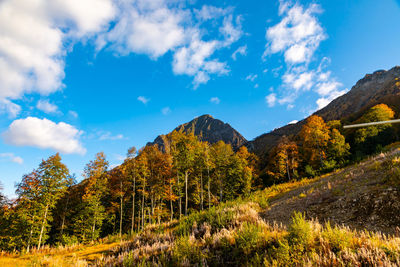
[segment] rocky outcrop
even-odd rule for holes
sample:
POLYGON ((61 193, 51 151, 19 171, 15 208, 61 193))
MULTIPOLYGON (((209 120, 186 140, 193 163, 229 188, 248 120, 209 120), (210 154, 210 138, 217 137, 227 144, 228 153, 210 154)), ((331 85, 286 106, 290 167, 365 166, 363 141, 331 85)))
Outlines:
MULTIPOLYGON (((209 142, 211 144, 215 143, 221 140, 228 144, 231 144, 234 150, 235 150, 247 142, 247 140, 237 131, 228 124, 214 118, 210 115, 203 115, 198 117, 187 123, 181 125, 175 128, 176 131, 182 131, 186 133, 194 133, 194 135, 198 136, 200 140, 209 142)), ((164 147, 166 142, 165 135, 160 135, 151 143, 149 145, 157 144, 162 148, 164 147)))

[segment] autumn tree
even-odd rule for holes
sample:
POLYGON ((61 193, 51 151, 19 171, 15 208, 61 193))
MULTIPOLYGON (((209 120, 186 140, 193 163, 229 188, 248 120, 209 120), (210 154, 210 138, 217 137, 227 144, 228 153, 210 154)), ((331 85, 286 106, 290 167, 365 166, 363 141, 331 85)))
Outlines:
POLYGON ((299 135, 301 142, 303 153, 304 160, 310 164, 313 168, 317 169, 323 166, 323 162, 326 158, 326 150, 330 137, 330 133, 329 128, 321 117, 316 115, 313 115, 308 118, 305 125, 302 128, 299 135))
POLYGON ((289 181, 293 178, 297 178, 297 169, 299 165, 300 158, 299 157, 298 147, 296 143, 284 135, 279 141, 277 146, 272 149, 269 155, 269 160, 268 171, 270 176, 273 177, 275 181, 289 181))
MULTIPOLYGON (((356 129, 353 134, 354 138, 355 150, 364 154, 369 154, 375 152, 379 146, 384 146, 394 141, 395 139, 395 135, 391 124, 383 124, 381 125, 375 125, 356 129)), ((385 104, 378 104, 371 108, 357 120, 356 119, 355 123, 364 123, 381 121, 385 121, 393 119, 395 114, 393 110, 385 104)))
POLYGON ((93 240, 99 237, 101 226, 105 217, 105 208, 102 203, 102 199, 106 194, 108 189, 107 187, 108 175, 107 171, 108 167, 108 162, 103 152, 96 154, 96 155, 94 160, 89 162, 85 167, 83 175, 84 179, 84 193, 82 197, 82 206, 75 219, 75 224, 76 234, 84 241, 89 239, 93 240))

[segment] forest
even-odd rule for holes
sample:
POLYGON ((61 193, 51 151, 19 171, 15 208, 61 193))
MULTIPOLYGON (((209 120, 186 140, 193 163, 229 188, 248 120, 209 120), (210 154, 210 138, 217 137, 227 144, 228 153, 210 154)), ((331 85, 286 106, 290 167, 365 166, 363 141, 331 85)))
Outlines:
MULTIPOLYGON (((33 248, 39 249, 44 245, 67 245, 90 242, 111 235, 122 235, 140 232, 149 225, 171 222, 199 211, 211 209, 221 203, 237 199, 248 197, 251 192, 276 184, 298 180, 304 177, 314 177, 337 169, 358 161, 364 157, 381 151, 383 147, 398 140, 397 128, 389 124, 372 126, 365 128, 344 130, 341 121, 324 121, 321 117, 314 115, 308 118, 297 135, 282 137, 277 145, 268 154, 259 158, 243 146, 235 152, 230 145, 221 141, 211 144, 201 141, 196 135, 175 131, 168 135, 165 147, 147 146, 139 150, 133 147, 128 150, 125 161, 120 165, 111 169, 104 153, 100 152, 85 167, 82 181, 78 182, 63 163, 60 154, 56 154, 41 162, 37 168, 22 177, 21 181, 16 185, 16 199, 9 199, 0 194, 0 250, 9 251, 29 251, 33 248)), ((359 123, 394 119, 395 112, 385 104, 379 104, 367 110, 351 123, 359 123)))

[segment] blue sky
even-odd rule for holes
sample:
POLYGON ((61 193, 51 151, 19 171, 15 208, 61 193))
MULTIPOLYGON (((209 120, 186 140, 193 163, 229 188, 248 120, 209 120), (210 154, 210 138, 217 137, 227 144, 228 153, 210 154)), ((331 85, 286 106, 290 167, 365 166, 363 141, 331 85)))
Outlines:
POLYGON ((112 166, 121 163, 129 146, 141 147, 160 134, 168 132, 178 125, 205 113, 229 123, 249 140, 292 121, 300 120, 345 92, 367 73, 382 69, 388 69, 400 63, 400 2, 395 0, 277 1, 258 0, 236 1, 126 0, 40 0, 36 1, 5 0, 0 5, 0 180, 7 195, 13 196, 14 184, 46 158, 59 151, 70 170, 80 179, 83 167, 99 151, 105 152, 112 166))

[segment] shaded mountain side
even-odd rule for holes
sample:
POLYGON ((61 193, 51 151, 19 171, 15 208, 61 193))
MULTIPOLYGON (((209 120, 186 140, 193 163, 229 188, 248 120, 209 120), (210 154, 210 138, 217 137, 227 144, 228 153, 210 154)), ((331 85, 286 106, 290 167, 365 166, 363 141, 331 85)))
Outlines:
MULTIPOLYGON (((349 122, 359 117, 364 111, 377 104, 384 103, 390 106, 398 114, 400 111, 400 66, 397 66, 387 71, 383 70, 376 71, 372 74, 368 74, 354 85, 349 92, 337 98, 324 108, 314 113, 314 115, 320 115, 325 121, 334 120, 341 120, 345 122, 349 122)), ((269 133, 264 134, 245 144, 250 150, 262 158, 265 158, 270 149, 277 144, 278 140, 284 135, 294 135, 298 133, 305 122, 305 119, 295 124, 291 124, 274 130, 269 133)))
MULTIPOLYGON (((222 122, 221 120, 215 119, 210 115, 203 115, 198 117, 187 123, 178 126, 174 130, 178 131, 182 131, 185 133, 194 133, 194 135, 198 136, 201 141, 206 141, 212 144, 217 142, 221 140, 228 144, 231 144, 233 149, 235 150, 247 142, 247 140, 237 131, 233 128, 227 123, 222 122)), ((164 148, 167 142, 166 135, 159 135, 153 142, 147 144, 152 145, 157 144, 160 148, 164 148)))

